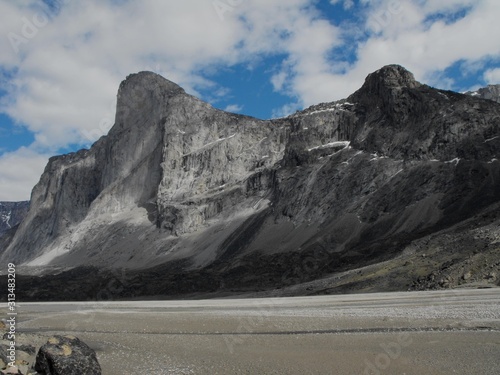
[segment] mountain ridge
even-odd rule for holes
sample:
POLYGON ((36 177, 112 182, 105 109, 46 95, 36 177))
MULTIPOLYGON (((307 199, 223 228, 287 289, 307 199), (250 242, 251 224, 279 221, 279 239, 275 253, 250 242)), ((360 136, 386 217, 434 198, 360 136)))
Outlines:
MULTIPOLYGON (((33 190, 32 209, 1 257, 24 265, 27 273, 55 268, 96 267, 101 270, 126 269, 139 279, 157 276, 155 287, 137 281, 139 295, 172 295, 212 291, 240 292, 281 288, 395 260, 426 236, 445 231, 488 210, 500 200, 500 164, 497 159, 500 146, 500 104, 490 101, 432 88, 417 82, 411 73, 399 65, 389 65, 369 75, 361 88, 346 99, 314 106, 282 119, 264 120, 223 112, 189 95, 177 85, 153 73, 143 72, 129 76, 119 87, 116 121, 108 135, 97 141, 91 149, 51 159, 39 183, 33 190)), ((409 271, 386 288, 408 289, 425 276, 420 268, 409 271)), ((489 228, 491 246, 482 254, 494 260, 498 230, 489 228)), ((454 254, 459 264, 470 255, 466 248, 454 254)), ((435 258, 444 264, 446 260, 437 252, 435 258)), ((482 278, 490 268, 478 271, 482 278)), ((496 277, 483 280, 496 284, 496 277)), ((450 286, 459 282, 456 276, 450 286)))
POLYGON ((484 99, 486 99, 491 100, 496 102, 500 102, 500 84, 496 84, 494 85, 489 85, 485 87, 479 89, 475 91, 469 91, 465 93, 465 94, 478 97, 484 99))

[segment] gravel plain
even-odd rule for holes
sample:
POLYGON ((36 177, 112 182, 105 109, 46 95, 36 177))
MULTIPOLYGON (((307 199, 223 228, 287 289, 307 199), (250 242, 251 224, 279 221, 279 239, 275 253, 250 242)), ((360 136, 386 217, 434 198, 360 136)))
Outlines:
POLYGON ((194 301, 161 301, 54 303, 19 303, 18 333, 49 335, 56 334, 70 334, 78 336, 96 350, 104 375, 160 374, 409 374, 467 374, 500 375, 500 288, 479 290, 471 289, 431 292, 414 292, 283 298, 202 300, 194 301))

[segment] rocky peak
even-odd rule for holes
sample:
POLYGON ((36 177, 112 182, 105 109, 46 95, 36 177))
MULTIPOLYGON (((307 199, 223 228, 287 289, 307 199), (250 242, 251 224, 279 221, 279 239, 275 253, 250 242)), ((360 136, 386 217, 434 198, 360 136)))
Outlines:
POLYGON ((150 107, 159 103, 167 103, 168 99, 180 94, 185 94, 185 92, 181 87, 174 83, 153 72, 145 71, 129 75, 120 85, 117 96, 117 110, 115 122, 119 124, 129 117, 132 111, 139 113, 143 111, 145 107, 150 107))
POLYGON ((415 80, 414 75, 403 67, 399 65, 388 65, 368 75, 363 86, 359 91, 371 94, 378 94, 388 89, 399 89, 404 87, 411 88, 419 87, 421 84, 415 80))
POLYGON ((121 82, 119 89, 118 95, 120 96, 123 90, 125 90, 133 85, 136 85, 149 88, 156 86, 160 86, 167 92, 177 93, 178 92, 185 92, 180 86, 156 73, 149 71, 142 71, 140 72, 131 74, 127 76, 125 80, 121 82))
POLYGON ((406 102, 414 102, 408 95, 409 90, 413 91, 424 86, 420 83, 416 81, 413 74, 401 66, 397 65, 388 65, 368 75, 362 87, 348 98, 348 102, 358 104, 358 109, 362 112, 371 108, 372 110, 381 111, 386 115, 392 116, 399 112, 398 108, 406 102))
POLYGON ((472 96, 490 100, 500 103, 500 84, 496 84, 498 85, 489 85, 476 91, 472 91, 466 92, 467 95, 471 95, 472 96))

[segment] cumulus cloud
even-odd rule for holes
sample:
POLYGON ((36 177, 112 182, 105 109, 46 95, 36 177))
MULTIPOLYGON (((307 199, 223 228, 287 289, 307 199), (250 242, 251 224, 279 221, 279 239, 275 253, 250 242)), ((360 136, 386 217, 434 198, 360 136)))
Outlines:
POLYGON ((485 72, 485 80, 486 80, 488 84, 500 84, 500 68, 495 68, 497 69, 492 69, 485 72))
POLYGON ((49 155, 35 152, 27 148, 23 147, 16 151, 3 154, 0 160, 0 201, 20 201, 29 199, 33 186, 38 182, 41 172, 47 163, 49 155))
POLYGON ((236 113, 241 112, 243 110, 244 106, 236 104, 230 104, 224 108, 224 111, 236 113))
POLYGON ((18 21, 1 26, 2 35, 13 33, 26 40, 17 45, 17 42, 5 49, 2 65, 6 66, 17 59, 17 71, 7 87, 8 95, 2 104, 2 110, 37 134, 37 145, 50 147, 79 142, 85 130, 94 131, 100 123, 108 118, 120 81, 129 73, 147 69, 152 65, 160 65, 166 76, 194 92, 194 87, 209 84, 197 71, 198 65, 210 64, 222 60, 229 64, 235 60, 237 51, 234 47, 239 39, 240 32, 230 19, 223 23, 217 18, 210 2, 189 0, 176 3, 175 8, 164 1, 119 2, 89 0, 85 2, 70 1, 55 14, 28 6, 11 7, 4 10, 13 14, 6 18, 18 21), (50 17, 47 23, 28 34, 25 26, 27 21, 43 17, 50 17))
POLYGON ((225 6, 218 12, 214 1, 186 0, 173 5, 159 0, 131 1, 64 1, 57 12, 35 0, 0 3, 0 13, 6 15, 0 29, 3 35, 15 34, 26 40, 13 47, 7 38, 1 39, 2 52, 0 63, 4 70, 15 67, 15 72, 6 87, 8 95, 2 100, 0 109, 35 132, 37 145, 49 148, 84 141, 85 134, 98 134, 101 128, 106 130, 113 117, 115 94, 120 81, 130 72, 153 69, 195 94, 208 87, 223 91, 203 73, 212 66, 228 66, 271 54, 284 55, 281 69, 272 76, 271 82, 275 90, 297 98, 304 105, 345 97, 361 84, 366 74, 388 63, 402 63, 423 80, 439 77, 434 73, 443 70, 458 60, 478 60, 488 55, 499 56, 500 48, 493 35, 500 34, 500 25, 497 21, 500 10, 500 2, 493 0, 402 1, 395 0, 341 1, 346 9, 355 8, 357 13, 363 15, 358 34, 366 36, 356 41, 343 39, 347 34, 338 26, 322 17, 311 0, 258 0, 234 2, 219 1, 225 6), (345 62, 333 51, 345 48, 352 42, 355 46, 356 61, 345 62))
POLYGON ((0 63, 4 69, 15 66, 15 72, 6 87, 7 96, 3 98, 0 109, 35 133, 37 146, 51 148, 71 143, 80 143, 85 134, 97 134, 103 122, 108 122, 119 82, 129 73, 159 66, 163 75, 181 85, 193 94, 215 84, 203 75, 203 71, 213 65, 230 65, 249 61, 262 54, 280 53, 289 54, 303 69, 315 69, 324 61, 323 54, 335 44, 334 27, 324 20, 318 19, 318 13, 308 0, 253 0, 233 6, 226 2, 226 10, 222 19, 211 1, 199 0, 186 0, 173 5, 168 2, 153 0, 123 2, 91 0, 83 2, 65 1, 56 14, 47 6, 41 7, 39 1, 26 1, 13 4, 1 3, 0 10, 9 22, 0 24, 0 33, 11 37, 2 39, 4 53, 0 57, 0 63))

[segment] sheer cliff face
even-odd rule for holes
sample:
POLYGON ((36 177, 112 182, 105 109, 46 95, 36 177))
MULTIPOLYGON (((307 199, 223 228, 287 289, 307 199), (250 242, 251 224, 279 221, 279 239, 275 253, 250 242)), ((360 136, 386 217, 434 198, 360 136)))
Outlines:
MULTIPOLYGON (((492 101, 431 88, 416 82, 411 73, 398 66, 388 66, 368 76, 362 88, 345 100, 317 105, 283 119, 265 121, 221 111, 187 94, 178 86, 155 74, 145 72, 129 76, 120 86, 115 126, 89 150, 52 158, 33 192, 30 212, 1 258, 32 266, 79 266, 145 268, 176 261, 184 271, 207 268, 229 279, 232 272, 276 281, 297 259, 310 259, 312 272, 304 279, 310 279, 339 270, 387 259, 400 253, 415 240, 468 219, 498 202, 500 198, 500 105, 492 101)), ((499 234, 492 231, 492 244, 499 234)))

